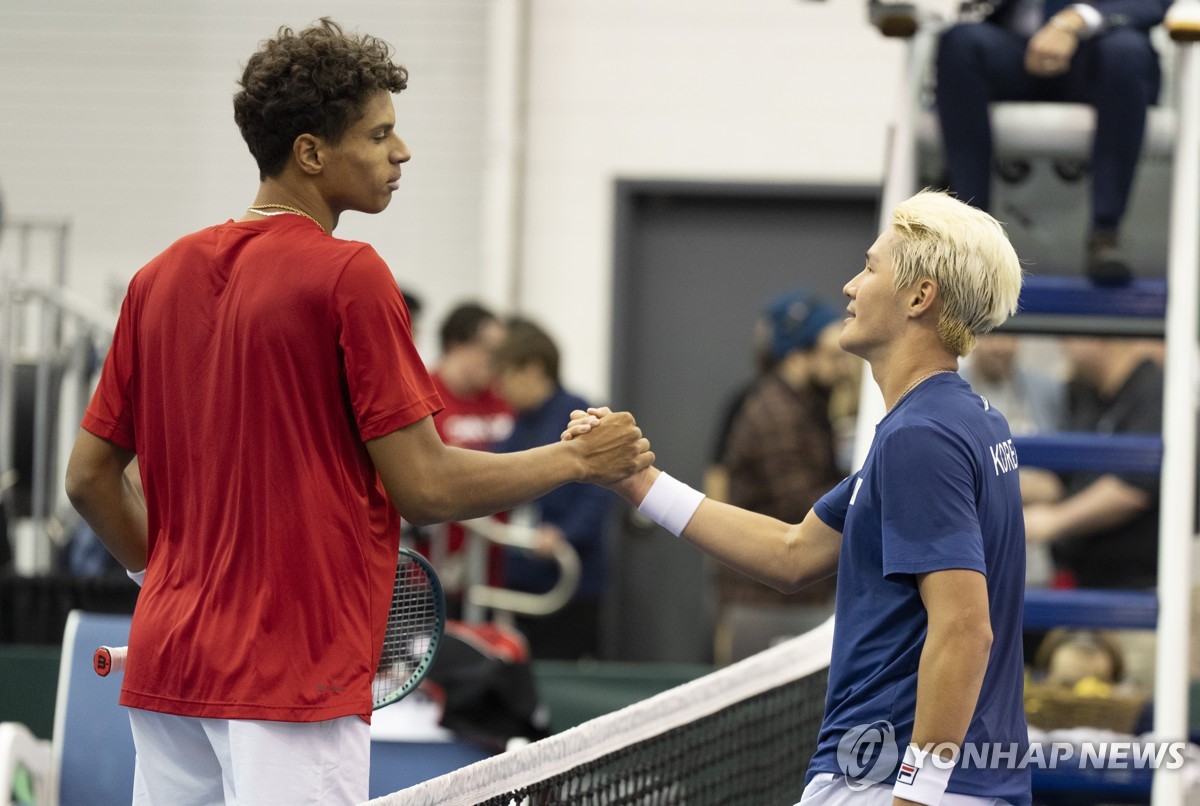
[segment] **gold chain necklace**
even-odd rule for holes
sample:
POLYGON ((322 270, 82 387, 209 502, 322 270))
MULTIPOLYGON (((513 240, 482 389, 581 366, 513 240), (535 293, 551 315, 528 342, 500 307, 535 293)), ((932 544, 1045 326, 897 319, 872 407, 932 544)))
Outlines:
POLYGON ((247 209, 248 211, 263 216, 271 216, 285 214, 289 213, 299 215, 315 223, 324 230, 324 228, 313 216, 298 208, 282 204, 270 204, 251 205, 247 209))
POLYGON ((888 410, 889 413, 910 393, 919 385, 923 382, 936 375, 953 372, 956 370, 942 369, 930 372, 918 378, 909 385, 900 395, 888 410))

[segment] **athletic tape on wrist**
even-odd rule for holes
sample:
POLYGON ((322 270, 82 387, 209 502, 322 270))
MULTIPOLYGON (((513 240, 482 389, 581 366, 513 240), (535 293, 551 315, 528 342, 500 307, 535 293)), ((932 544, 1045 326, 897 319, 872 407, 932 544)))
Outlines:
POLYGON ((637 509, 676 536, 680 535, 705 497, 702 493, 675 479, 665 472, 661 472, 637 509))
POLYGON ((893 796, 928 806, 937 806, 941 801, 954 767, 951 762, 935 758, 929 753, 918 754, 917 749, 912 745, 908 745, 893 790, 893 796))
POLYGON ((146 570, 144 569, 137 572, 127 570, 127 574, 131 580, 132 580, 141 588, 145 579, 146 570))

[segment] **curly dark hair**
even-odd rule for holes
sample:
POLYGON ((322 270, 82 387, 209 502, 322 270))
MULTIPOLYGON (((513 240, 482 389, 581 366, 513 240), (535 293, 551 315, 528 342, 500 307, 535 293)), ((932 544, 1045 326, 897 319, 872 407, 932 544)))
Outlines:
POLYGON ((349 35, 333 20, 325 17, 299 33, 282 26, 274 38, 264 41, 248 61, 238 85, 242 88, 233 98, 235 120, 260 170, 260 179, 278 175, 284 169, 296 137, 308 133, 336 143, 361 116, 369 99, 381 89, 396 94, 407 87, 407 69, 392 62, 392 50, 388 43, 368 35, 349 35))

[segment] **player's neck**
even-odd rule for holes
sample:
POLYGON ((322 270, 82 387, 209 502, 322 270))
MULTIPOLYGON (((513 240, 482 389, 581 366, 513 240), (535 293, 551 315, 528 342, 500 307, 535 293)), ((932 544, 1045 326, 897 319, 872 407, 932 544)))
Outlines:
POLYGON ((293 176, 294 171, 289 167, 276 177, 269 177, 261 181, 259 188, 251 207, 276 210, 287 208, 293 208, 316 221, 327 232, 332 233, 338 222, 338 213, 332 209, 320 193, 311 183, 300 180, 293 176))
POLYGON ((902 351, 890 361, 872 366, 874 376, 882 394, 888 411, 892 410, 899 402, 923 382, 940 373, 958 371, 958 360, 943 349, 929 350, 902 351))

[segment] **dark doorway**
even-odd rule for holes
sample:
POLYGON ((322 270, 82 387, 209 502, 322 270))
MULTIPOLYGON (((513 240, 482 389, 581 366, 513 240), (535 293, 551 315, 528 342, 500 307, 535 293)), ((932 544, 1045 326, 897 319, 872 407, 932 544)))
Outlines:
MULTIPOLYGON (((865 252, 877 235, 879 188, 621 181, 616 187, 612 389, 614 406, 633 410, 659 457, 658 466, 698 489, 712 454, 722 408, 754 374, 753 323, 763 302, 777 293, 802 284, 840 307, 842 285, 861 269, 865 252)), ((609 597, 607 657, 621 660, 706 662, 712 658, 708 568, 702 554, 663 530, 627 513, 622 517, 614 539, 615 568, 609 597)))

